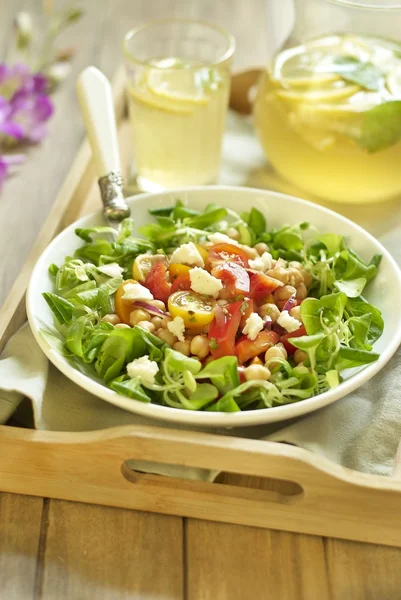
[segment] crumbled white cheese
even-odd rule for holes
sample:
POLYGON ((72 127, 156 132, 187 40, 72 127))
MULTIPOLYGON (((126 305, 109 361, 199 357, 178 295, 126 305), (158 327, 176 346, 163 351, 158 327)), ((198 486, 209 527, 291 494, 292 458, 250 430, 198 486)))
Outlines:
POLYGON ((200 294, 212 296, 216 298, 219 292, 223 287, 221 280, 209 274, 206 270, 196 267, 189 271, 190 280, 192 290, 200 294))
POLYGON ((277 319, 277 323, 282 327, 288 331, 286 332, 293 332, 297 330, 301 327, 301 322, 290 315, 288 311, 284 310, 277 319))
POLYGON ((239 242, 233 239, 227 235, 222 233, 216 232, 208 235, 208 240, 214 244, 226 243, 237 246, 240 246, 239 242))
POLYGON ((204 262, 202 257, 198 250, 193 242, 189 242, 175 249, 170 258, 170 263, 175 263, 186 264, 191 266, 194 265, 200 267, 204 267, 204 262))
POLYGON ((140 381, 145 385, 152 386, 155 382, 155 377, 159 370, 159 368, 156 362, 150 360, 148 354, 136 359, 131 362, 127 364, 127 371, 128 375, 131 379, 139 377, 140 381))
POLYGON ((184 333, 185 331, 185 327, 183 318, 180 316, 176 316, 173 320, 167 323, 167 327, 170 332, 177 337, 179 341, 185 341, 184 333))
POLYGON ((253 260, 251 258, 249 261, 249 266, 251 269, 264 272, 271 269, 272 267, 272 256, 269 252, 264 252, 262 255, 253 260))
POLYGON ((97 267, 97 270, 102 273, 112 278, 121 278, 122 276, 123 270, 124 270, 118 263, 114 262, 97 267))
POLYGON ((124 293, 122 297, 123 300, 152 300, 153 296, 149 289, 139 283, 127 283, 124 287, 124 293))
POLYGON ((248 336, 251 341, 255 340, 260 331, 263 329, 264 323, 263 319, 256 313, 254 312, 247 318, 245 326, 243 330, 243 333, 248 336))

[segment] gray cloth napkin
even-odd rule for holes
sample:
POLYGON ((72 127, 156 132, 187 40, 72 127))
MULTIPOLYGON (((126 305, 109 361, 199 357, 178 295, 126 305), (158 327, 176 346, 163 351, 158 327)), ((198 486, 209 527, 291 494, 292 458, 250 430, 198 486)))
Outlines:
MULTIPOLYGON (((215 433, 291 443, 320 454, 347 467, 363 472, 391 475, 397 447, 401 439, 401 353, 400 349, 387 366, 372 380, 356 392, 329 406, 297 420, 279 424, 231 430, 197 429, 215 433)), ((4 423, 12 416, 21 424, 43 430, 60 431, 87 431, 128 424, 138 424, 170 427, 174 425, 148 419, 125 411, 89 394, 68 380, 51 365, 38 347, 29 329, 26 325, 9 342, 0 360, 0 423, 4 423)), ((266 164, 249 120, 230 113, 224 142, 223 163, 220 183, 273 189, 303 197, 302 193, 278 178, 266 164)), ((344 214, 366 228, 385 245, 401 265, 401 202, 359 207, 343 205, 325 205, 344 214)), ((216 474, 202 469, 191 469, 136 462, 131 467, 146 471, 195 479, 213 479, 216 474)))

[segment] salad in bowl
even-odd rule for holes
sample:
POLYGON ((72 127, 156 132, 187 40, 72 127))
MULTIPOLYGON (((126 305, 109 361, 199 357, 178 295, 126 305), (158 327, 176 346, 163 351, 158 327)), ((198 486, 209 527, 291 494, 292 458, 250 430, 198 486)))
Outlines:
MULTIPOLYGON (((136 229, 134 221, 125 219, 118 230, 102 225, 75 228, 80 244, 61 262, 48 265, 53 290, 44 291, 43 296, 54 315, 54 331, 42 326, 40 334, 75 369, 115 393, 147 405, 207 413, 239 413, 264 410, 302 402, 338 388, 346 370, 365 366, 380 359, 373 346, 383 333, 384 324, 380 309, 366 299, 365 293, 380 270, 381 254, 375 254, 364 261, 340 233, 323 231, 307 221, 272 226, 256 205, 243 212, 212 202, 198 210, 178 199, 172 204, 149 208, 149 221, 136 229)), ((297 207, 307 204, 292 198, 297 207)), ((314 206, 311 210, 325 211, 314 206)))

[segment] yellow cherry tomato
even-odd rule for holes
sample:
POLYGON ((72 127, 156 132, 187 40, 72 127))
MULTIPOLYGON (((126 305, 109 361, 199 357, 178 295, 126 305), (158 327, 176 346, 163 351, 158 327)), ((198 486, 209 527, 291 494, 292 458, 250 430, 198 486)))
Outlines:
POLYGON ((147 275, 151 269, 153 265, 159 262, 167 263, 167 257, 162 254, 155 255, 145 254, 141 254, 136 257, 132 269, 132 274, 133 278, 141 283, 145 281, 147 275))
POLYGON ((169 265, 169 270, 171 281, 173 281, 179 277, 179 276, 187 273, 191 270, 190 266, 178 263, 173 263, 169 265))
POLYGON ((199 329, 207 325, 213 320, 214 316, 213 310, 217 302, 212 298, 202 296, 192 291, 177 291, 170 296, 168 302, 168 308, 172 317, 181 316, 184 321, 185 327, 189 329, 199 329))
POLYGON ((124 291, 125 286, 130 283, 137 283, 134 279, 129 279, 122 282, 116 292, 114 300, 115 304, 115 311, 119 318, 122 323, 129 324, 130 314, 134 309, 134 301, 125 299, 123 299, 124 291))
POLYGON ((196 247, 204 262, 206 264, 208 257, 208 250, 205 249, 205 248, 198 244, 195 244, 196 247))

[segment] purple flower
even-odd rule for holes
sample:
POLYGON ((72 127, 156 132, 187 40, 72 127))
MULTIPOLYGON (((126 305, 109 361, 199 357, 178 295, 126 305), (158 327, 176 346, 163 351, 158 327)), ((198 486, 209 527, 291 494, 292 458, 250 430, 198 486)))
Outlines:
POLYGON ((3 64, 0 68, 0 133, 9 138, 35 143, 41 140, 46 134, 45 122, 50 118, 54 109, 52 101, 46 94, 47 80, 42 74, 32 74, 25 65, 16 65, 9 67, 3 64))
POLYGON ((21 154, 10 154, 8 155, 0 155, 0 190, 1 192, 2 185, 9 172, 12 168, 21 164, 25 161, 25 156, 21 154))
POLYGON ((0 64, 0 95, 7 100, 10 100, 15 92, 22 87, 29 83, 32 76, 28 67, 23 64, 18 64, 10 66, 4 64, 0 64))

